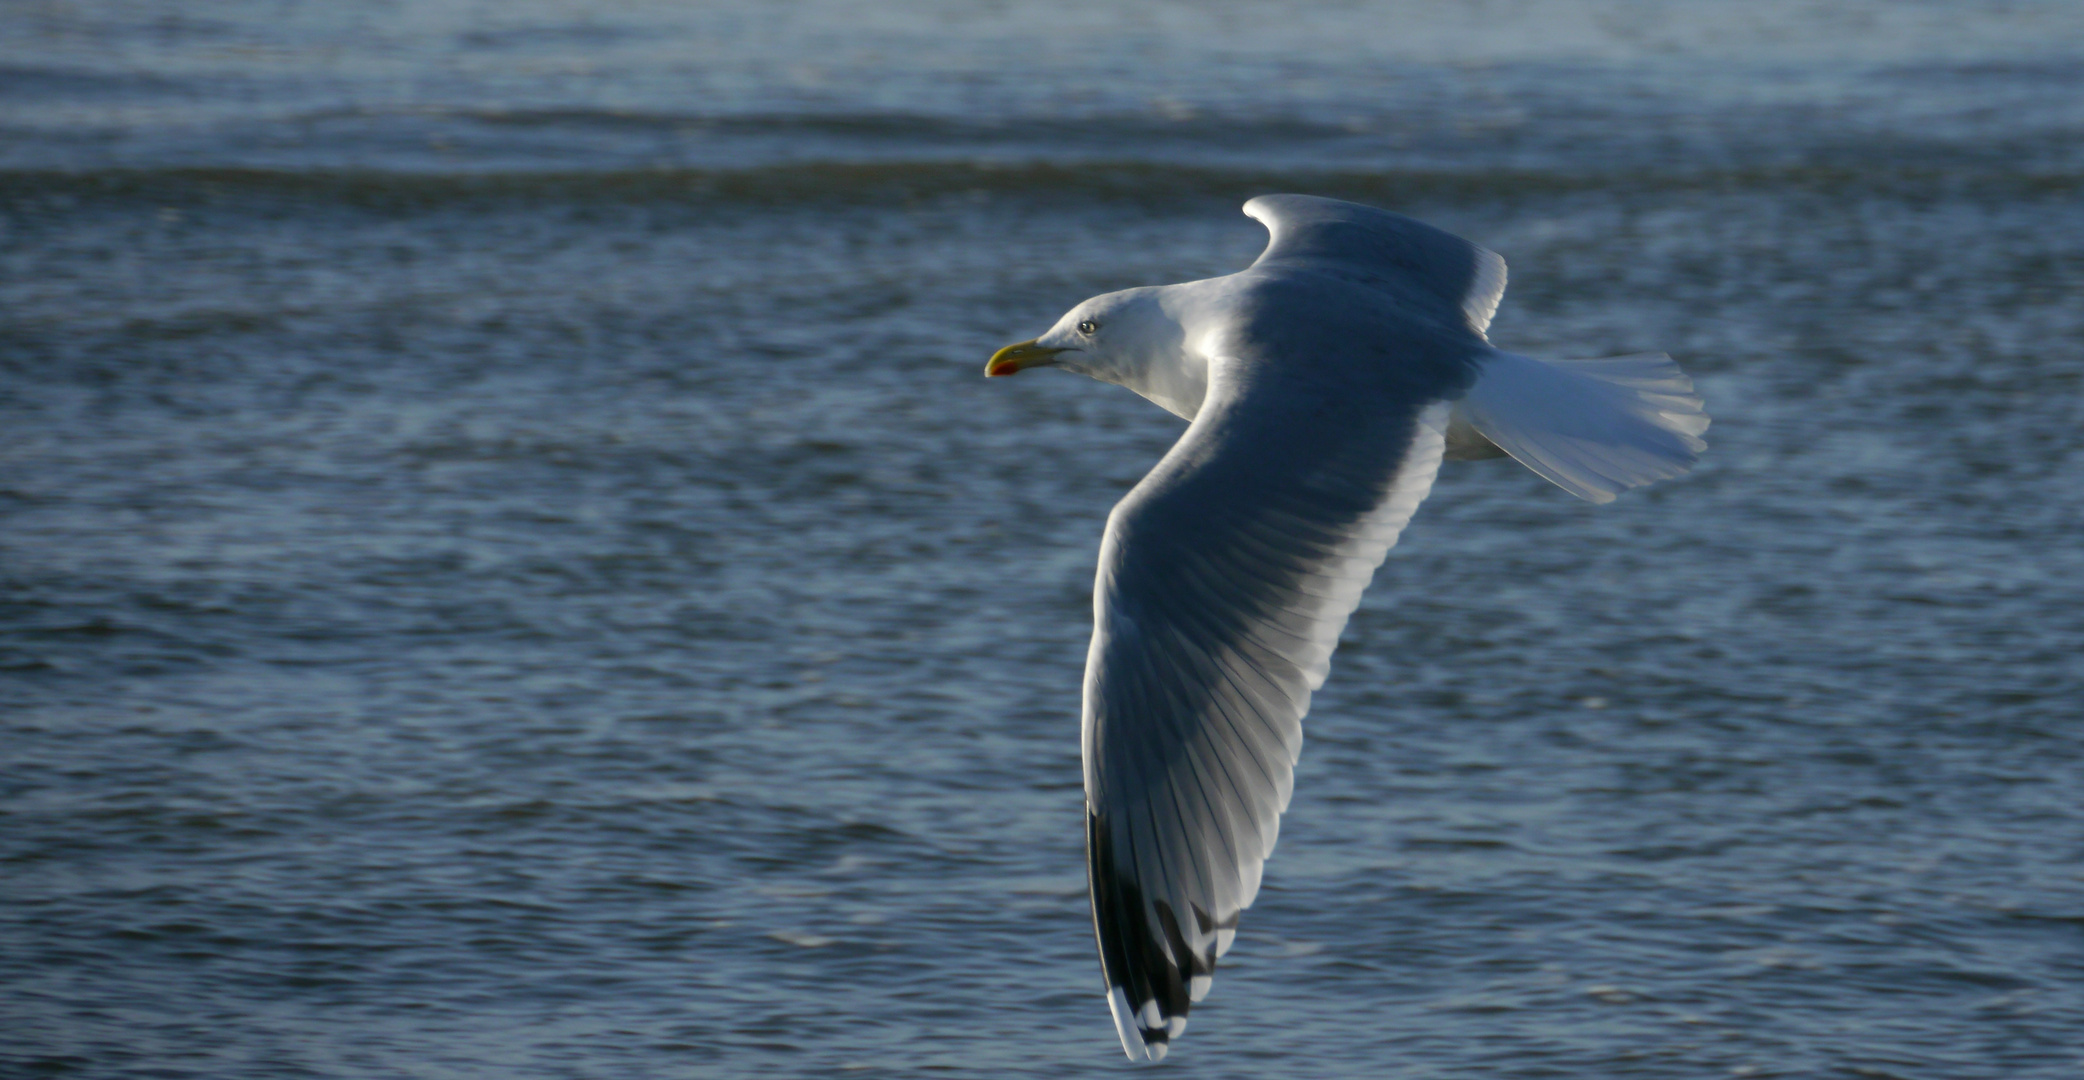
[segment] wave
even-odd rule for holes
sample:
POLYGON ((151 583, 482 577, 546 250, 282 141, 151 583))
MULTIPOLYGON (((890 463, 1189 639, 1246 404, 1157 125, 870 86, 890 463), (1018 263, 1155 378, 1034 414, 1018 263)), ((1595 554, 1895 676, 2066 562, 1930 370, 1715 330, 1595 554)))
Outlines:
POLYGON ((308 113, 299 120, 314 125, 384 124, 401 118, 518 130, 640 131, 674 135, 855 137, 887 142, 928 144, 993 142, 1003 140, 1048 144, 1159 138, 1203 143, 1213 138, 1271 141, 1334 139, 1369 133, 1412 118, 1410 106, 1371 117, 1352 110, 1335 121, 1277 110, 1253 114, 1211 110, 1183 102, 1163 102, 1141 112, 1068 110, 1043 116, 1031 112, 975 113, 959 116, 914 112, 833 111, 709 113, 580 107, 534 108, 477 108, 343 109, 308 113))
POLYGON ((495 204, 609 204, 676 203, 762 206, 903 204, 947 197, 1139 203, 1162 206, 1197 200, 1235 200, 1270 191, 1303 190, 1370 201, 1455 200, 1589 192, 1792 191, 1903 197, 2025 197, 2074 193, 2084 186, 2084 170, 1893 154, 1847 160, 1752 166, 1600 169, 1590 168, 1374 168, 1296 167, 1105 160, 1058 162, 923 161, 869 162, 818 161, 731 168, 428 171, 345 168, 287 169, 195 166, 80 169, 0 169, 0 203, 138 202, 159 204, 267 202, 317 203, 385 210, 495 204))

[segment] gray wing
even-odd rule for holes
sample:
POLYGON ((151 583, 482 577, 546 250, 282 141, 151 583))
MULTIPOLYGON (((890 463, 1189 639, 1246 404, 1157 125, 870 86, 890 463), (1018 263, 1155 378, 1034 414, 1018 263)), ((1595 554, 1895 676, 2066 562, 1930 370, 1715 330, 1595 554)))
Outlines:
POLYGON ((1448 404, 1414 397, 1407 384, 1353 385, 1220 360, 1212 363, 1209 398, 1179 443, 1112 512, 1103 542, 1095 596, 1096 625, 1087 668, 1083 728, 1091 899, 1110 1003, 1125 1051, 1138 1061, 1162 1058, 1232 940, 1239 912, 1253 902, 1287 802, 1311 693, 1323 683, 1337 639, 1371 577, 1433 483, 1442 455, 1448 404))
POLYGON ((1482 339, 1506 287, 1506 263, 1497 254, 1415 219, 1363 205, 1308 195, 1283 194, 1256 197, 1245 204, 1243 212, 1267 225, 1272 239, 1254 267, 1294 267, 1327 271, 1376 284, 1383 291, 1441 322, 1460 322, 1482 339))

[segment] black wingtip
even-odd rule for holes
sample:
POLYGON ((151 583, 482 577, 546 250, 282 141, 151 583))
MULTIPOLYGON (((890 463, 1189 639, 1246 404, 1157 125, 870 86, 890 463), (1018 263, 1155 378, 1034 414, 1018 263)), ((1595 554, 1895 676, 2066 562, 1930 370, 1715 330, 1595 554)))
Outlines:
MULTIPOLYGON (((1164 1058, 1171 1040, 1183 1031, 1197 988, 1205 988, 1216 963, 1213 943, 1204 955, 1193 952, 1170 904, 1160 900, 1152 907, 1115 851, 1112 832, 1106 820, 1089 809, 1087 848, 1090 898, 1109 1003, 1125 1053, 1133 1060, 1154 1061, 1164 1058), (1183 972, 1172 957, 1188 957, 1188 969, 1183 972)), ((1198 908, 1192 913, 1206 936, 1214 921, 1198 908)))

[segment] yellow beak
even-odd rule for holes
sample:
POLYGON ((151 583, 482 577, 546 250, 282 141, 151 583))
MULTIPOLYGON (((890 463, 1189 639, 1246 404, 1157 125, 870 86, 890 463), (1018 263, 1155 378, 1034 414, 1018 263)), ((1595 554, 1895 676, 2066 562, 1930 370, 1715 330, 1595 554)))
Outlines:
POLYGON ((994 353, 987 363, 984 374, 988 377, 1009 376, 1027 368, 1052 364, 1056 355, 1067 350, 1059 348, 1044 347, 1032 340, 1007 346, 994 353))

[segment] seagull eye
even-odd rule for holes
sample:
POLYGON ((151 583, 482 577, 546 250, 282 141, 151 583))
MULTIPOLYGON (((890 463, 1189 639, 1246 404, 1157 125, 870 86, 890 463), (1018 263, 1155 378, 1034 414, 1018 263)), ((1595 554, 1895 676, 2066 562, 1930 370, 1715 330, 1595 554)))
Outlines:
POLYGON ((1099 327, 1096 321, 1090 320, 1083 320, 1077 326, 1077 330, 1082 334, 1090 336, 1096 332, 1099 327))

